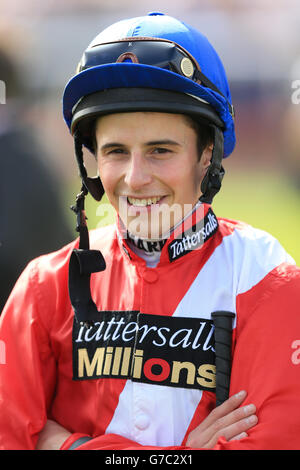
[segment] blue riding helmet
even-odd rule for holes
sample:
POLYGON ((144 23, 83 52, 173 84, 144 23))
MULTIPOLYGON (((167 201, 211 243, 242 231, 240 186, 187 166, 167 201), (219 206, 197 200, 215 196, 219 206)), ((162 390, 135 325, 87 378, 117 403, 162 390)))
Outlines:
POLYGON ((209 203, 220 188, 224 171, 221 164, 222 158, 231 155, 235 145, 234 116, 229 87, 224 68, 218 55, 205 36, 195 29, 176 19, 161 13, 151 13, 146 16, 123 20, 111 25, 99 34, 90 44, 84 53, 78 66, 76 75, 67 83, 63 97, 63 113, 65 121, 75 139, 76 156, 84 184, 96 199, 100 200, 103 194, 103 189, 99 178, 88 178, 83 164, 81 146, 85 145, 90 151, 94 151, 91 136, 92 124, 98 116, 118 112, 143 111, 152 111, 187 114, 214 128, 214 148, 211 166, 202 184, 202 192, 207 193, 203 200, 209 203))

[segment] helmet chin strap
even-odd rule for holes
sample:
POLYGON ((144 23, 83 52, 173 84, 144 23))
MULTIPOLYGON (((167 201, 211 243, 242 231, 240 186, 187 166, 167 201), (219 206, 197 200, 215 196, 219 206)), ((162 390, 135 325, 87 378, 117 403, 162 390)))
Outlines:
POLYGON ((88 192, 89 192, 95 200, 100 201, 104 194, 104 190, 99 176, 93 177, 88 177, 86 169, 84 165, 83 159, 82 142, 78 135, 75 132, 74 139, 75 154, 80 174, 83 184, 88 192))
POLYGON ((211 204, 214 197, 220 190, 225 171, 222 166, 222 162, 224 149, 224 138, 222 130, 216 126, 212 126, 214 129, 214 144, 213 146, 211 162, 201 184, 201 188, 202 196, 200 197, 200 201, 206 203, 211 204))
POLYGON ((104 193, 103 187, 99 178, 89 178, 83 162, 83 157, 82 144, 76 135, 74 138, 75 146, 75 152, 82 182, 81 192, 76 196, 76 204, 70 208, 77 214, 77 222, 76 229, 79 233, 79 248, 72 251, 69 264, 69 294, 72 306, 74 310, 76 320, 81 324, 89 327, 93 325, 95 321, 99 320, 99 314, 97 307, 92 298, 90 288, 90 277, 92 273, 99 272, 105 270, 106 264, 102 254, 99 250, 90 250, 88 227, 87 228, 85 210, 84 204, 86 195, 90 192, 96 200, 101 200, 104 193))

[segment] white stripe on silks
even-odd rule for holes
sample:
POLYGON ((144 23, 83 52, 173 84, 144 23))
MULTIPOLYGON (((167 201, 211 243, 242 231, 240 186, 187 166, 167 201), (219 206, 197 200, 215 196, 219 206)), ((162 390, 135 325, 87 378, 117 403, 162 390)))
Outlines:
POLYGON ((191 420, 202 396, 201 390, 179 388, 133 382, 128 380, 119 398, 119 402, 112 419, 105 433, 115 433, 133 440, 143 445, 168 446, 181 444, 191 420))
MULTIPOLYGON (((282 263, 286 262, 294 264, 293 260, 285 251, 276 239, 265 232, 246 225, 241 228, 236 229, 233 233, 223 238, 222 242, 214 251, 195 279, 175 310, 174 316, 211 318, 211 312, 218 310, 228 310, 236 313, 236 296, 249 290, 258 283, 271 271, 282 263)), ((180 445, 202 397, 201 390, 170 387, 127 381, 125 387, 120 395, 118 405, 106 432, 119 434, 143 444, 162 446, 180 445)))
POLYGON ((210 319, 212 311, 225 310, 236 313, 236 296, 249 290, 263 279, 272 270, 284 262, 295 264, 294 260, 290 257, 276 239, 264 231, 246 225, 237 229, 230 235, 224 237, 221 244, 216 248, 211 256, 201 270, 174 312, 173 316, 197 317, 210 319))

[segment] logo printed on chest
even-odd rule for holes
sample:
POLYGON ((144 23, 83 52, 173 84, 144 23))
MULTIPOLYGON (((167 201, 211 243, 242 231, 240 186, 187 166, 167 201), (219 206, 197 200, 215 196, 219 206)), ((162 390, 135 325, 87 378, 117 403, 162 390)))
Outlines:
POLYGON ((142 314, 135 311, 118 312, 114 311, 99 312, 99 321, 92 327, 88 328, 79 324, 74 319, 73 332, 73 380, 81 380, 107 378, 129 379, 134 381, 179 387, 200 389, 214 391, 215 385, 214 327, 211 320, 196 318, 170 317, 166 316, 142 314))

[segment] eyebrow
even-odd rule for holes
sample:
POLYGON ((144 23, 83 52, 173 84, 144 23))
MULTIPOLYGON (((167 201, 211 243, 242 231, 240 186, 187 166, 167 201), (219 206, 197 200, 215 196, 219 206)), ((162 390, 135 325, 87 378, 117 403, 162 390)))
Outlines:
POLYGON ((148 142, 145 144, 146 146, 161 145, 175 145, 177 146, 181 145, 177 142, 169 139, 165 139, 165 140, 152 141, 148 142))
MULTIPOLYGON (((146 142, 144 145, 147 146, 168 145, 179 146, 181 145, 177 142, 169 139, 165 139, 163 140, 159 140, 146 142)), ((101 150, 103 150, 114 147, 123 147, 127 145, 117 142, 109 142, 101 146, 101 150)))
POLYGON ((113 147, 117 147, 124 146, 123 144, 116 142, 111 142, 107 143, 101 146, 100 149, 103 150, 113 147))

